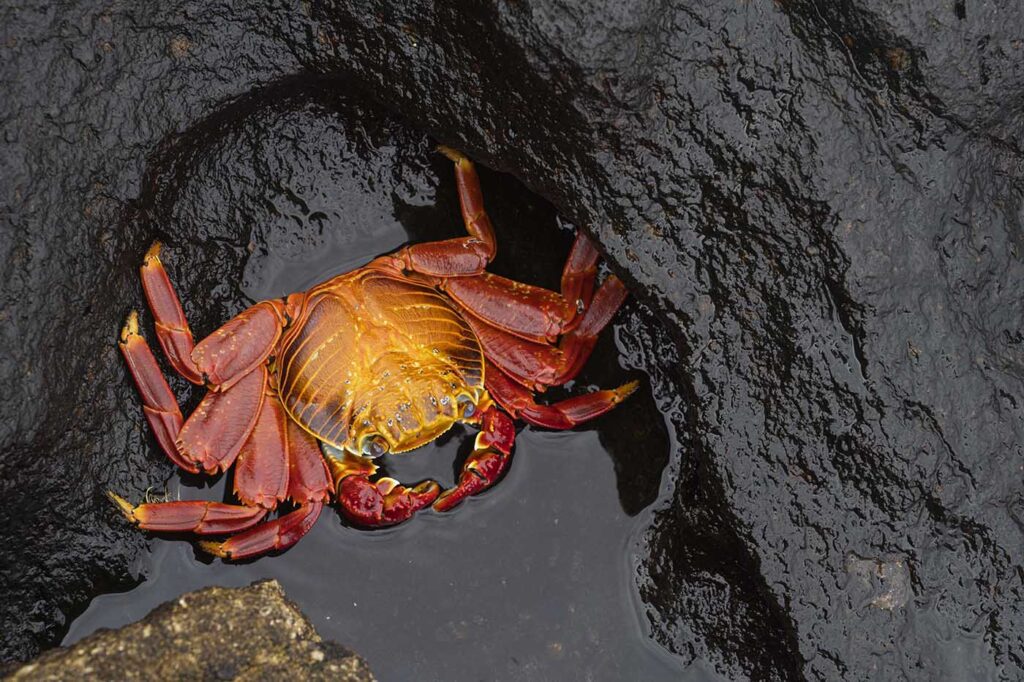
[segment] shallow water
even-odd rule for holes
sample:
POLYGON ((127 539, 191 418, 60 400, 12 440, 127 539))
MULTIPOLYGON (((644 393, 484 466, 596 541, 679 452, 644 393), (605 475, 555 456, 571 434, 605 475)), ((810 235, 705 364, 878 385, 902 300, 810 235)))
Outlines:
MULTIPOLYGON (((128 592, 99 595, 71 625, 62 643, 71 644, 101 627, 115 627, 137 620, 159 604, 188 591, 211 585, 242 586, 259 579, 276 578, 324 636, 349 646, 367 658, 379 680, 426 679, 465 680, 492 679, 706 679, 713 676, 699 664, 684 667, 650 640, 636 585, 637 547, 659 488, 658 475, 668 458, 670 426, 656 409, 649 383, 614 413, 573 432, 554 432, 526 427, 520 432, 510 472, 496 487, 446 515, 428 511, 395 528, 366 532, 345 526, 333 509, 327 509, 311 532, 289 552, 240 564, 209 560, 184 539, 155 537, 139 569, 140 583, 128 592), (629 458, 636 458, 636 470, 654 473, 629 480, 629 458)), ((308 190, 304 199, 273 207, 269 227, 256 231, 241 281, 245 295, 254 301, 298 290, 356 266, 409 240, 448 236, 395 203, 363 178, 351 176, 317 198, 308 190), (334 230, 310 229, 312 214, 330 222, 326 211, 334 211, 334 230)), ((484 190, 489 206, 509 209, 498 222, 529 221, 513 236, 499 234, 503 255, 494 269, 553 287, 572 235, 558 230, 553 210, 509 178, 484 171, 484 190)), ((455 479, 454 461, 471 449, 473 433, 458 426, 442 438, 410 455, 387 458, 387 473, 409 483, 430 476, 449 486, 455 479)), ((644 373, 630 364, 628 342, 608 331, 577 384, 612 386, 644 373)), ((457 221, 454 189, 442 163, 439 184, 423 183, 411 202, 433 207, 457 221)), ((226 482, 174 474, 166 489, 172 498, 222 499, 226 482)), ((203 191, 185 186, 180 196, 201 196, 203 191)))
MULTIPOLYGON (((366 532, 344 527, 334 512, 325 513, 309 535, 288 552, 238 566, 198 558, 188 542, 156 539, 145 565, 146 580, 130 592, 100 596, 73 624, 63 643, 70 644, 100 627, 116 627, 140 618, 157 605, 182 593, 210 585, 242 586, 261 578, 277 578, 323 636, 347 644, 366 657, 380 680, 421 679, 471 680, 486 679, 679 679, 680 667, 646 638, 632 581, 633 545, 646 518, 625 516, 616 499, 614 473, 595 432, 555 433, 526 430, 518 440, 514 467, 498 487, 449 514, 423 513, 406 524, 389 530, 366 532)), ((441 472, 465 438, 459 437, 442 446, 429 446, 424 458, 439 466, 430 473, 441 472)))

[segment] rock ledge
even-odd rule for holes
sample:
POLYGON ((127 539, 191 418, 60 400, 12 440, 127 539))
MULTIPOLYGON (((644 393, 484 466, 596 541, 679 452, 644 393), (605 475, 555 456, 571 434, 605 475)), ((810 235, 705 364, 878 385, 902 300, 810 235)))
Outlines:
POLYGON ((336 644, 322 640, 310 622, 286 596, 278 581, 261 581, 244 588, 213 587, 186 594, 153 610, 142 620, 116 630, 101 630, 71 647, 52 650, 9 674, 9 680, 55 680, 110 679, 133 680, 164 679, 266 680, 275 679, 336 680, 347 682, 365 682, 374 680, 366 662, 355 653, 336 644))

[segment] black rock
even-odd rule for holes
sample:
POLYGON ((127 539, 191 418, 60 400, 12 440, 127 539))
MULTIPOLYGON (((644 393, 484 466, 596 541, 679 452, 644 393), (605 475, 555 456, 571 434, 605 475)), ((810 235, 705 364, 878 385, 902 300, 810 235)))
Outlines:
MULTIPOLYGON (((466 7, 423 2, 298 5, 294 8, 237 10, 222 4, 172 3, 156 8, 4 9, 0 15, 3 257, 0 452, 4 545, 3 654, 16 659, 55 642, 65 621, 95 593, 126 582, 142 541, 108 513, 103 488, 142 489, 168 467, 146 452, 146 434, 111 339, 138 296, 134 267, 156 228, 149 222, 160 183, 182 182, 166 156, 180 133, 199 137, 233 107, 246 107, 269 90, 322 82, 375 100, 423 131, 498 170, 512 173, 598 239, 613 268, 653 313, 634 308, 625 340, 647 362, 675 428, 670 492, 660 499, 636 578, 655 640, 684 661, 707 660, 729 677, 1020 677, 1023 673, 1021 470, 1024 463, 1024 229, 1021 222, 1021 16, 1014 5, 777 2, 741 3, 721 0, 689 8, 650 2, 515 2, 466 7)), ((224 245, 222 253, 197 249, 183 285, 215 292, 187 313, 206 330, 245 303, 225 282, 237 282, 249 235, 228 232, 193 236, 224 245)))

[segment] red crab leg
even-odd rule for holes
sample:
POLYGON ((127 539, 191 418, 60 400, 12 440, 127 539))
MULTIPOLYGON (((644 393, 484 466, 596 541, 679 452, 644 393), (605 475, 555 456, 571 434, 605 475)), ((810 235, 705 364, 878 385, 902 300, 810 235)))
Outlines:
POLYGON ((599 254, 593 244, 583 232, 578 232, 563 269, 561 281, 561 293, 564 299, 571 302, 582 302, 584 308, 590 305, 593 294, 599 254))
POLYGON ((196 464, 178 451, 175 441, 184 421, 175 397, 160 369, 146 341, 138 332, 137 313, 133 311, 129 316, 121 333, 119 346, 142 399, 144 413, 159 445, 170 460, 181 468, 192 473, 197 473, 199 469, 196 464))
POLYGON ((177 450, 185 457, 198 463, 205 472, 224 471, 231 466, 252 431, 262 406, 267 376, 265 366, 247 375, 229 390, 220 392, 209 391, 182 427, 176 441, 177 450))
POLYGON ((336 482, 337 498, 342 515, 353 524, 365 527, 380 527, 394 525, 406 520, 418 511, 434 502, 440 492, 440 486, 432 480, 426 480, 411 488, 401 485, 396 479, 382 478, 376 481, 368 480, 378 470, 372 460, 345 453, 341 459, 329 458, 328 465, 336 482))
POLYGON ((317 501, 327 501, 332 493, 332 479, 316 439, 288 418, 287 434, 289 451, 289 476, 288 497, 298 503, 317 501))
POLYGON ((407 246, 395 254, 401 261, 405 269, 429 275, 442 277, 479 274, 494 257, 497 246, 493 228, 484 208, 478 176, 471 161, 461 153, 447 147, 442 146, 437 149, 455 163, 456 180, 460 201, 461 210, 466 229, 471 236, 407 246))
POLYGON ((514 424, 509 416, 496 407, 492 406, 483 413, 481 421, 481 432, 477 435, 474 451, 466 460, 456 486, 443 492, 432 505, 434 509, 442 512, 450 510, 467 497, 475 495, 493 485, 500 477, 507 467, 510 461, 509 455, 514 444, 515 436, 514 424))
POLYGON ((176 501, 153 503, 146 503, 135 506, 108 490, 107 495, 114 502, 129 521, 142 529, 161 532, 190 532, 202 535, 211 535, 237 532, 249 528, 258 522, 268 511, 263 508, 234 505, 217 502, 197 501, 176 501))
POLYGON ((279 301, 263 301, 241 313, 196 345, 179 300, 159 256, 162 244, 155 241, 145 256, 141 271, 143 287, 153 315, 158 339, 171 364, 183 377, 196 384, 208 384, 216 390, 225 390, 266 360, 280 336, 284 318, 283 304, 279 301))
POLYGON ((551 385, 561 385, 575 377, 579 373, 589 357, 600 333, 610 322, 629 294, 624 285, 616 276, 611 275, 602 283, 576 329, 564 336, 559 345, 567 359, 571 358, 573 362, 563 368, 561 373, 555 376, 551 385))
POLYGON ((323 501, 305 502, 295 510, 276 519, 259 525, 246 532, 232 537, 222 542, 199 542, 199 546, 206 552, 228 560, 241 560, 276 550, 282 550, 292 546, 312 528, 321 513, 323 501))
POLYGON ((473 277, 459 277, 441 280, 440 287, 466 310, 498 328, 529 340, 552 342, 576 326, 581 318, 579 314, 589 305, 592 295, 598 254, 584 234, 579 233, 563 270, 561 294, 518 282, 485 272, 473 277))
POLYGON ((567 329, 577 316, 577 304, 554 292, 520 283, 485 272, 475 277, 459 277, 442 280, 440 287, 455 301, 467 311, 494 326, 514 335, 539 342, 553 342, 567 329))
POLYGON ((284 313, 282 301, 264 301, 256 304, 234 317, 196 345, 190 356, 212 390, 225 391, 266 361, 276 345, 283 327, 284 313))
POLYGON ((223 558, 239 560, 273 551, 286 549, 294 544, 312 528, 331 492, 331 481, 330 476, 316 440, 290 419, 284 418, 284 442, 287 448, 288 464, 287 496, 300 505, 297 509, 275 520, 263 524, 247 532, 220 542, 204 542, 199 545, 207 552, 223 558))
POLYGON ((234 477, 235 492, 240 501, 247 506, 258 506, 273 510, 286 497, 289 481, 289 465, 287 435, 287 416, 275 393, 268 388, 264 392, 263 400, 252 432, 242 445, 235 464, 234 477))
POLYGON ((203 384, 202 373, 196 366, 191 357, 194 346, 193 336, 186 319, 179 300, 159 257, 162 244, 156 240, 146 253, 140 270, 143 288, 151 311, 154 317, 157 337, 166 356, 179 374, 191 382, 197 384, 203 384))
POLYGON ((599 333, 610 321, 627 295, 625 288, 618 279, 613 276, 607 279, 598 290, 577 328, 565 335, 557 347, 523 339, 469 316, 465 319, 473 329, 482 345, 486 357, 514 380, 531 389, 542 390, 547 386, 560 385, 576 376, 590 355, 599 333))
POLYGON ((612 390, 602 390, 560 401, 550 405, 545 405, 536 403, 532 392, 515 382, 496 367, 489 364, 486 369, 485 376, 486 387, 491 397, 514 417, 518 417, 534 425, 555 429, 568 429, 597 417, 611 410, 636 390, 639 382, 633 381, 612 390))

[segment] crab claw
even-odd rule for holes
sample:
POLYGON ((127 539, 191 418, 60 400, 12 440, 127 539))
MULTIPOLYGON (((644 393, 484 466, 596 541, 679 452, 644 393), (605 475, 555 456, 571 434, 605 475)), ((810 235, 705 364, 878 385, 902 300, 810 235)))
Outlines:
POLYGON ((481 420, 481 430, 476 439, 474 452, 467 458, 456 486, 443 492, 432 505, 435 510, 442 512, 452 509, 467 497, 477 494, 497 482, 509 464, 511 451, 515 437, 514 424, 509 416, 494 406, 485 411, 481 420))
POLYGON ((472 453, 464 466, 457 485, 443 492, 433 504, 433 508, 437 511, 443 512, 448 511, 456 506, 467 497, 477 494, 495 483, 507 467, 510 458, 504 453, 494 450, 485 450, 472 453))
POLYGON ((440 486, 432 480, 424 481, 411 488, 401 485, 397 480, 390 478, 382 478, 372 483, 366 474, 354 474, 341 479, 337 487, 337 498, 343 516, 349 521, 357 525, 368 527, 377 527, 393 525, 408 519, 419 510, 433 503, 440 493, 440 486))

